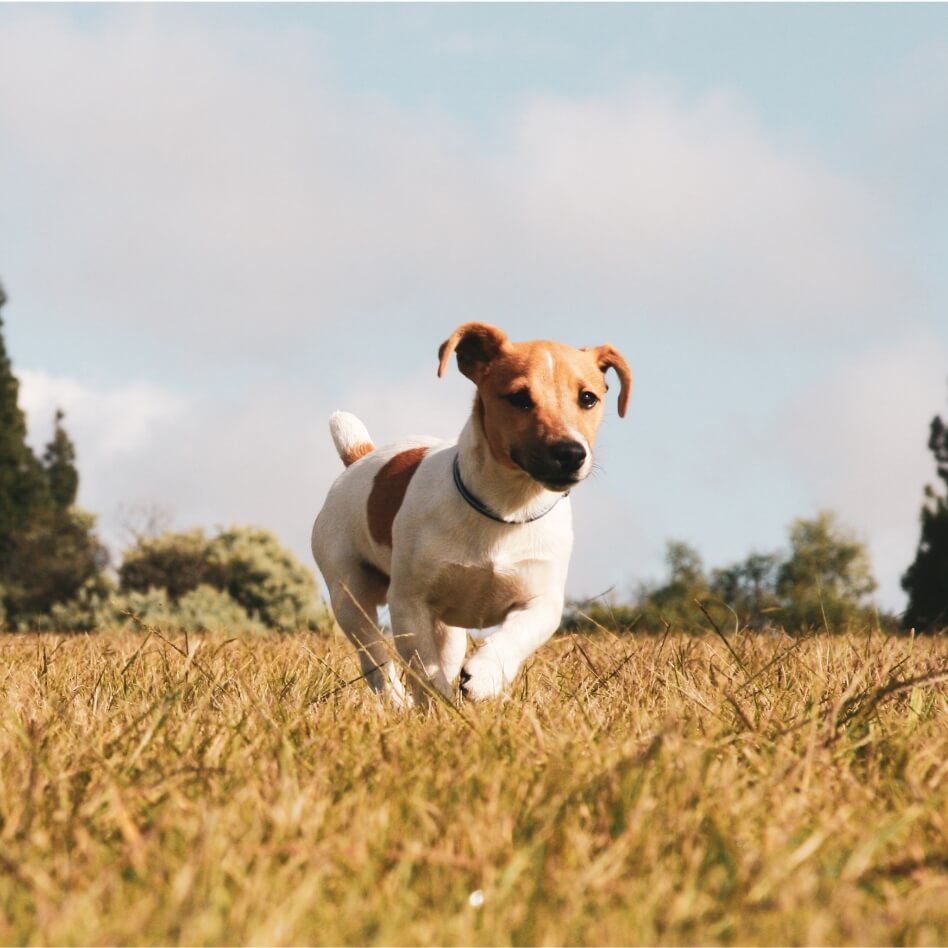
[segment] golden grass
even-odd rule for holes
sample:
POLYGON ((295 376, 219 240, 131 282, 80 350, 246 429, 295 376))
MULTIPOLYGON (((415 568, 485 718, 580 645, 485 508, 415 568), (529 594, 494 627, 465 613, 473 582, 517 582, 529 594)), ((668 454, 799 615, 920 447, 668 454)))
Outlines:
POLYGON ((382 708, 363 686, 343 687, 358 674, 351 650, 342 640, 309 635, 244 638, 101 634, 96 636, 8 635, 0 637, 0 940, 9 944, 945 944, 948 939, 948 639, 934 638, 733 636, 719 637, 559 637, 539 652, 507 702, 403 714, 382 708))

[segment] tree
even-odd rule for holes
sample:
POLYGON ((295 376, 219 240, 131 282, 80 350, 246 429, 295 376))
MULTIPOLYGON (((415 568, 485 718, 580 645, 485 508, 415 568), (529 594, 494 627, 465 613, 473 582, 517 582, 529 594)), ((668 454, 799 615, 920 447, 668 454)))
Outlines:
POLYGON ((60 408, 55 414, 53 439, 46 445, 43 457, 42 466, 45 472, 51 500, 54 506, 61 510, 68 510, 75 502, 78 490, 79 476, 75 464, 76 455, 74 446, 62 425, 64 414, 60 408))
MULTIPOLYGON (((921 531, 915 558, 902 578, 902 586, 908 595, 908 604, 903 618, 904 626, 927 630, 948 626, 948 495, 938 493, 928 484, 925 489, 925 500, 920 513, 921 531)), ((948 488, 948 426, 936 415, 931 422, 928 446, 935 458, 937 475, 948 488)))
POLYGON ((739 616, 742 624, 752 628, 759 628, 769 624, 768 616, 778 612, 779 604, 776 592, 777 577, 782 557, 777 553, 751 553, 746 559, 727 567, 713 570, 711 575, 710 590, 713 595, 723 602, 739 616))
MULTIPOLYGON (((6 625, 33 626, 38 615, 47 614, 54 605, 73 598, 82 587, 99 577, 109 557, 94 532, 95 517, 74 507, 78 486, 74 446, 62 426, 63 412, 56 413, 53 438, 46 447, 42 460, 36 457, 26 441, 26 421, 18 402, 19 384, 6 351, 0 319, 0 618, 6 625)), ((0 307, 7 300, 0 287, 0 307)))
MULTIPOLYGON (((3 321, 0 317, 0 584, 5 584, 5 577, 10 566, 17 534, 29 525, 38 510, 48 503, 48 486, 41 465, 26 442, 27 431, 25 417, 18 403, 19 385, 6 350, 2 331, 3 321)), ((6 301, 6 297, 0 285, 0 310, 6 301)))
POLYGON ((6 616, 20 626, 33 627, 37 616, 45 614, 56 604, 68 601, 88 582, 97 578, 108 564, 108 552, 94 533, 95 516, 74 507, 64 510, 45 508, 36 512, 31 522, 14 535, 12 545, 13 555, 3 578, 6 616))
POLYGON ((665 623, 674 626, 688 628, 701 621, 702 616, 695 600, 705 601, 710 595, 700 554, 688 544, 680 541, 667 541, 665 559, 668 570, 667 581, 658 585, 641 585, 637 592, 638 606, 642 614, 645 627, 654 630, 662 628, 665 623))
POLYGON ((840 524, 832 513, 823 510, 815 519, 800 518, 794 521, 789 531, 790 557, 780 565, 777 576, 776 592, 782 608, 781 619, 786 628, 793 629, 825 625, 835 628, 867 619, 869 614, 867 598, 876 587, 866 548, 840 524))

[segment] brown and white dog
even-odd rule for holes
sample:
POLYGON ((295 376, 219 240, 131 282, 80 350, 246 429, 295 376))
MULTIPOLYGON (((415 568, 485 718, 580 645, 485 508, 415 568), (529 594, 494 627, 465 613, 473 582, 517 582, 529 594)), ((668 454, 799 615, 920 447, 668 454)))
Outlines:
POLYGON ((459 370, 478 386, 473 410, 456 444, 418 436, 376 449, 362 423, 350 413, 336 412, 329 421, 332 437, 346 469, 334 482, 312 529, 312 552, 327 584, 337 621, 358 649, 363 672, 370 686, 402 703, 411 703, 394 663, 392 643, 377 626, 377 607, 388 601, 395 648, 415 673, 408 676, 415 700, 425 696, 424 683, 453 698, 453 681, 460 673, 462 693, 472 699, 498 697, 512 681, 526 658, 554 633, 560 621, 573 534, 568 491, 591 472, 593 442, 602 417, 606 370, 613 368, 620 378, 619 416, 625 416, 633 377, 625 358, 610 344, 584 350, 549 341, 513 343, 495 326, 474 322, 460 325, 439 348, 439 378, 456 351, 459 370), (467 631, 500 625, 466 661, 467 631))

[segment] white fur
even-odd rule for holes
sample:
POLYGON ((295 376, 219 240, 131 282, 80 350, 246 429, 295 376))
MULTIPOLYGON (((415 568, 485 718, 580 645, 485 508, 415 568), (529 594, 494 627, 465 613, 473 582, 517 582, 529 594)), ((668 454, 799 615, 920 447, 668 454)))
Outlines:
MULTIPOLYGON (((432 688, 453 699, 453 683, 460 673, 464 695, 475 700, 500 696, 519 672, 525 660, 556 631, 561 617, 573 532, 569 500, 549 491, 521 471, 499 463, 492 454, 477 414, 472 412, 456 443, 415 437, 376 449, 337 477, 313 526, 313 554, 325 579, 336 618, 359 651, 362 670, 371 687, 405 704, 411 700, 396 673, 395 650, 409 669, 408 681, 414 700, 424 700, 432 688), (393 456, 420 445, 428 449, 410 481, 392 525, 392 546, 375 541, 369 526, 367 504, 377 473, 393 456), (533 523, 499 524, 470 507, 455 487, 451 469, 457 455, 464 485, 482 502, 504 519, 522 521, 549 510, 533 523), (465 662, 467 630, 500 625, 465 662), (378 627, 376 608, 388 600, 394 638, 387 638, 378 627)), ((371 440, 363 424, 353 415, 337 411, 329 422, 339 455, 371 440)), ((590 441, 572 426, 567 434, 588 449, 580 478, 593 466, 590 441)), ((553 385, 553 356, 547 351, 546 365, 553 385)))
MULTIPOLYGON (((456 443, 414 437, 376 450, 338 476, 312 529, 312 551, 328 586, 335 617, 358 649, 363 671, 371 687, 403 704, 409 700, 394 669, 394 648, 410 668, 409 681, 415 700, 425 700, 428 686, 453 699, 453 682, 462 671, 467 644, 467 629, 499 626, 464 664, 461 688, 470 699, 498 697, 511 683, 526 659, 555 632, 561 619, 568 562, 573 540, 570 503, 537 483, 500 465, 492 456, 477 418, 472 414, 456 443), (429 448, 411 480, 393 524, 393 547, 375 542, 370 532, 366 505, 377 472, 393 455, 421 445, 429 448), (458 452, 462 477, 470 492, 506 519, 525 519, 553 506, 551 512, 532 523, 511 525, 494 522, 469 506, 456 490, 451 473, 454 455, 458 452), (394 643, 378 629, 376 609, 386 597, 389 603, 394 643), (390 577, 386 596, 379 574, 390 577)), ((360 442, 369 439, 364 427, 353 415, 333 415, 333 435, 347 438, 358 429, 360 442)))
POLYGON ((348 412, 336 411, 330 416, 329 423, 330 432, 335 446, 340 458, 344 459, 353 449, 365 444, 371 444, 371 439, 365 426, 356 416, 348 412))

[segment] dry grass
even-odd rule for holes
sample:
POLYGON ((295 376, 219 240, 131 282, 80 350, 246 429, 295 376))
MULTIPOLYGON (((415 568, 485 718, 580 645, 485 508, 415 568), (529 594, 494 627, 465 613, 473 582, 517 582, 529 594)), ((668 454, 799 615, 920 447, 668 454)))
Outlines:
POLYGON ((728 637, 685 637, 560 637, 541 651, 507 702, 405 715, 382 709, 363 687, 341 687, 358 673, 349 647, 340 641, 305 635, 243 639, 104 635, 75 637, 0 636, 0 943, 35 944, 411 944, 639 943, 944 944, 948 941, 948 640, 862 637, 728 637))

